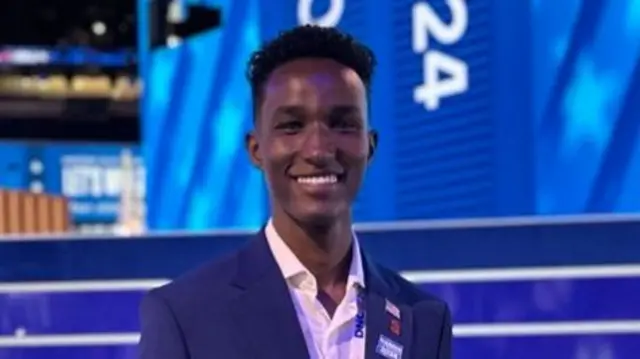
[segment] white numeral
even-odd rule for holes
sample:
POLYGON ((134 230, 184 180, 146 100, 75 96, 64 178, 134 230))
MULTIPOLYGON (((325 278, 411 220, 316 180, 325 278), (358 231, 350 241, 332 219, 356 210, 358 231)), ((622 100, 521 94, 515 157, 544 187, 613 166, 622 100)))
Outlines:
POLYGON ((297 17, 299 25, 305 25, 310 24, 325 27, 334 27, 338 25, 344 12, 346 0, 330 0, 329 8, 324 15, 317 17, 313 17, 312 10, 313 0, 298 0, 297 13, 297 17))
POLYGON ((423 83, 415 88, 414 93, 414 99, 416 103, 424 104, 425 108, 429 110, 434 110, 440 107, 440 99, 465 92, 468 88, 468 66, 463 61, 459 59, 436 50, 431 50, 423 55, 423 83))
POLYGON ((468 25, 468 10, 465 0, 447 0, 446 2, 452 12, 451 21, 448 25, 440 19, 436 13, 428 4, 423 2, 415 3, 412 9, 412 42, 413 52, 423 55, 423 83, 414 89, 414 101, 424 105, 427 110, 437 110, 440 106, 440 101, 444 98, 464 93, 469 89, 469 76, 468 65, 463 61, 455 57, 440 51, 430 49, 429 42, 430 35, 436 41, 443 45, 452 45, 459 41, 467 31, 468 25))
POLYGON ((460 40, 467 30, 468 24, 468 12, 465 0, 447 0, 446 3, 450 7, 452 20, 450 24, 444 23, 427 3, 415 3, 412 10, 412 24, 413 38, 412 36, 413 52, 420 53, 427 51, 428 45, 429 35, 432 35, 436 41, 445 45, 450 45, 455 43, 460 40))

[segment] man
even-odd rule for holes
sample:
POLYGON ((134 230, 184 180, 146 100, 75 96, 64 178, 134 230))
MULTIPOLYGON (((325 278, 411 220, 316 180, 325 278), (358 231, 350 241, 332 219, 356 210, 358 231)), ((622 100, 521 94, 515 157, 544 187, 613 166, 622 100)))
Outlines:
POLYGON ((252 86, 255 110, 255 130, 247 136, 247 147, 251 160, 265 175, 270 194, 272 217, 263 230, 243 249, 224 259, 210 263, 148 294, 141 305, 142 334, 140 347, 141 359, 271 358, 276 359, 327 358, 450 359, 451 321, 447 306, 390 271, 377 265, 362 252, 352 228, 351 206, 376 147, 376 135, 368 126, 368 97, 375 60, 370 50, 336 29, 303 26, 284 33, 255 54, 249 62, 248 76, 252 86))

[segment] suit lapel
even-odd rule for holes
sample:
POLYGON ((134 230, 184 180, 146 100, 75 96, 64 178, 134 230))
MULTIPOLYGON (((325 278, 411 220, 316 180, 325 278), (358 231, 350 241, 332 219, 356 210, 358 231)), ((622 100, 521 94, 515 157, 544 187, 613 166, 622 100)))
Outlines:
POLYGON ((402 355, 397 359, 407 359, 411 357, 412 333, 413 327, 412 323, 413 319, 411 307, 401 304, 397 299, 397 289, 391 284, 386 282, 374 264, 363 255, 365 264, 367 281, 366 286, 366 340, 365 359, 379 359, 377 358, 396 359, 391 355, 383 355, 382 352, 397 352, 401 347, 402 355), (400 315, 397 318, 394 308, 398 309, 400 315), (391 304, 387 309, 387 302, 391 304))
POLYGON ((241 252, 238 261, 238 270, 234 284, 245 291, 234 302, 232 309, 234 317, 245 334, 245 342, 252 352, 252 358, 309 358, 304 338, 287 285, 270 251, 263 232, 260 232, 248 247, 241 252))

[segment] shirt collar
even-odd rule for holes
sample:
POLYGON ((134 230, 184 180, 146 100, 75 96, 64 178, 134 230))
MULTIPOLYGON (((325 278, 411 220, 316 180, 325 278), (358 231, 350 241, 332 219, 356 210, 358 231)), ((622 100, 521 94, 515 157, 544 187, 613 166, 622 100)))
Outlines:
MULTIPOLYGON (((298 285, 303 281, 310 280, 315 284, 315 279, 311 273, 300 261, 286 244, 274 228, 271 218, 267 224, 265 230, 265 235, 271 251, 285 279, 290 283, 294 285, 298 285), (303 278, 298 281, 297 278, 303 278)), ((352 255, 347 282, 347 289, 356 286, 362 288, 365 286, 363 263, 359 244, 355 233, 353 233, 352 250, 352 255)))

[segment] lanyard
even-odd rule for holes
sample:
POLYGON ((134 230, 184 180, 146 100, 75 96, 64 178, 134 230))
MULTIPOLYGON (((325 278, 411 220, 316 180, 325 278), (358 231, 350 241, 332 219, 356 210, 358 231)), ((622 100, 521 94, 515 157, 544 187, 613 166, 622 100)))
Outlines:
POLYGON ((355 324, 354 336, 357 338, 364 338, 364 333, 366 314, 366 309, 364 303, 365 295, 363 290, 359 287, 357 297, 357 312, 354 320, 355 324))

